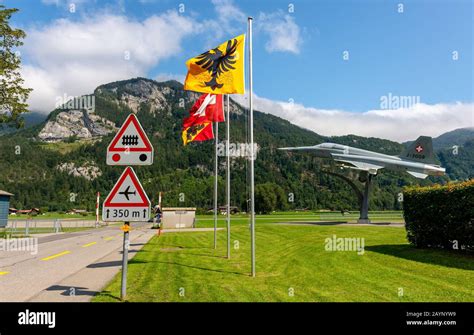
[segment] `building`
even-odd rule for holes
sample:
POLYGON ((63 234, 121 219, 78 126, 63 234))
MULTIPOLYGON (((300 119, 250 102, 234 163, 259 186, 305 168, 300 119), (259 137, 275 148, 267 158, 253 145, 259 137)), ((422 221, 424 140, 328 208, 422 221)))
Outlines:
POLYGON ((72 214, 70 215, 76 214, 87 215, 88 213, 88 211, 84 209, 72 209, 68 211, 67 210, 66 214, 72 214))
POLYGON ((31 209, 17 210, 16 214, 19 215, 37 215, 41 213, 40 209, 38 208, 33 208, 31 209))
MULTIPOLYGON (((239 207, 234 206, 230 206, 230 213, 231 215, 238 214, 240 212, 238 208, 239 207)), ((227 213, 227 206, 220 206, 219 209, 219 213, 220 211, 221 215, 226 215, 227 213)))
POLYGON ((161 227, 164 229, 172 229, 191 228, 195 228, 195 216, 196 208, 163 208, 162 210, 161 227))
POLYGON ((0 228, 4 228, 6 227, 8 222, 9 208, 10 198, 14 195, 10 193, 2 190, 0 190, 0 228))

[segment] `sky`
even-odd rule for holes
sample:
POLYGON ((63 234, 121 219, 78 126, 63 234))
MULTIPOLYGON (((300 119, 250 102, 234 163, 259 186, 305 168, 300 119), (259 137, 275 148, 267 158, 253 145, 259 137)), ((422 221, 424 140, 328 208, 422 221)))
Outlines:
MULTIPOLYGON (((5 0, 0 4, 21 9, 12 19, 12 24, 28 33, 24 46, 19 49, 23 63, 21 72, 28 86, 34 89, 29 101, 31 110, 47 113, 53 109, 58 98, 92 93, 95 87, 108 82, 142 76, 160 81, 174 79, 183 82, 186 72, 185 61, 233 37, 246 32, 248 15, 254 17, 253 56, 253 78, 256 109, 279 116, 323 135, 339 135, 352 134, 385 138, 400 141, 412 140, 421 135, 437 136, 453 129, 474 126, 473 75, 473 5, 471 0, 324 0, 320 1, 300 0, 281 1, 275 0, 234 1, 230 0, 69 0, 5 0)), ((233 96, 238 101, 245 105, 247 96, 233 96)))

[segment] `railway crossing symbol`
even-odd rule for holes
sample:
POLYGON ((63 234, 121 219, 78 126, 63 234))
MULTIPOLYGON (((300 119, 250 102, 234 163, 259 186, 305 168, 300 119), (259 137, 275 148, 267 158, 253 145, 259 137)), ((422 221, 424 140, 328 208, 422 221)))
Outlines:
POLYGON ((107 148, 107 156, 106 161, 107 165, 151 165, 153 162, 153 156, 154 152, 153 147, 145 133, 135 114, 130 114, 127 118, 124 123, 107 148))
POLYGON ((102 215, 103 221, 122 221, 126 222, 135 221, 148 221, 150 214, 150 201, 145 192, 134 171, 131 167, 127 167, 122 174, 105 200, 102 207, 102 215))

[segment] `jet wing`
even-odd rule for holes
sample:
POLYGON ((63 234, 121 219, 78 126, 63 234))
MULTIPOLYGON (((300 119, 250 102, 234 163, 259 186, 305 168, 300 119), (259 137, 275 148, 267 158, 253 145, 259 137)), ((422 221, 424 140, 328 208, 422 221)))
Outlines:
POLYGON ((384 166, 377 165, 364 162, 353 161, 349 159, 334 157, 334 160, 340 162, 347 163, 353 166, 357 169, 360 170, 367 171, 372 174, 377 174, 377 170, 384 168, 384 166))
POLYGON ((415 177, 420 179, 424 179, 429 175, 422 173, 410 171, 407 170, 406 172, 415 177))
POLYGON ((303 146, 301 147, 290 147, 278 148, 278 150, 289 151, 309 151, 317 149, 314 147, 316 146, 303 146))

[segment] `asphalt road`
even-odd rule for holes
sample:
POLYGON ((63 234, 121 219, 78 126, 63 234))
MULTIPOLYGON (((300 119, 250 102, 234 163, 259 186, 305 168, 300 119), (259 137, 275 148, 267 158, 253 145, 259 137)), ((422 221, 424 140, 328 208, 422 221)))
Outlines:
MULTIPOLYGON (((79 232, 51 235, 38 238, 37 252, 5 250, 5 246, 0 248, 0 302, 35 301, 62 301, 67 302, 88 301, 108 283, 121 268, 123 233, 117 225, 79 232)), ((129 260, 157 231, 150 229, 151 223, 131 223, 132 228, 130 235, 129 260)))

